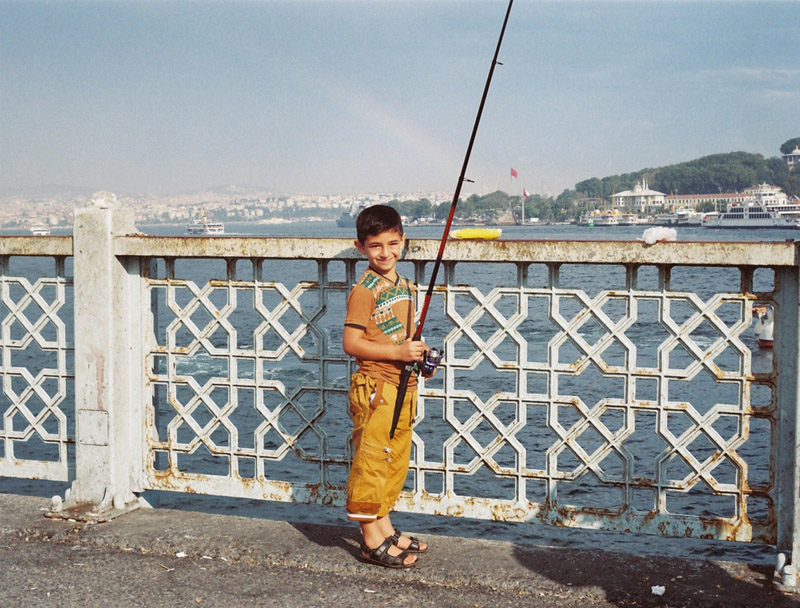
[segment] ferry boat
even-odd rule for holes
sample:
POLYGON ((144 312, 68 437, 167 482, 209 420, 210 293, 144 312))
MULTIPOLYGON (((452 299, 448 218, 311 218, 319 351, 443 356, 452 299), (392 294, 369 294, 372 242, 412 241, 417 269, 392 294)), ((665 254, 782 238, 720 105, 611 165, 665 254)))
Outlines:
POLYGON ((794 219, 800 219, 800 200, 794 198, 792 199, 785 199, 765 204, 765 207, 770 211, 772 211, 784 217, 788 217, 794 219))
POLYGON ((656 225, 675 226, 700 226, 704 215, 689 208, 679 208, 671 213, 659 214, 655 216, 654 222, 656 225))
POLYGON ((615 226, 619 225, 618 213, 614 211, 598 210, 594 210, 594 211, 581 215, 578 222, 579 225, 592 226, 615 226))
POLYGON ((755 200, 765 206, 768 210, 776 212, 780 215, 795 218, 800 218, 800 200, 796 197, 789 198, 780 188, 763 183, 755 187, 746 190, 755 200))
POLYGON ((637 225, 644 222, 637 214, 633 213, 622 213, 617 216, 617 225, 622 226, 630 226, 637 225))
POLYGON ((222 222, 209 220, 205 215, 205 213, 201 211, 200 216, 192 221, 192 222, 186 225, 186 233, 194 235, 203 235, 224 234, 224 225, 222 222))
POLYGON ((736 203, 729 205, 725 211, 715 215, 709 214, 703 217, 701 226, 707 228, 784 228, 795 229, 800 228, 800 218, 778 212, 770 209, 763 203, 757 201, 743 204, 736 203))
POLYGON ((683 213, 679 212, 678 217, 677 226, 693 226, 698 227, 701 225, 703 214, 692 210, 686 210, 683 213))
POLYGON ((30 228, 31 234, 35 236, 47 236, 51 234, 50 228, 46 226, 42 225, 35 225, 30 228))

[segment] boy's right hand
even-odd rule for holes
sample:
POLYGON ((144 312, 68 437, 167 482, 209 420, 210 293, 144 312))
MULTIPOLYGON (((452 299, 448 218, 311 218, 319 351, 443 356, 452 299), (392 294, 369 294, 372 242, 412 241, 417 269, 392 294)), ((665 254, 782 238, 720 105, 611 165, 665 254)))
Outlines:
POLYGON ((421 341, 408 340, 398 347, 398 358, 402 361, 408 363, 422 360, 424 354, 429 348, 421 341))

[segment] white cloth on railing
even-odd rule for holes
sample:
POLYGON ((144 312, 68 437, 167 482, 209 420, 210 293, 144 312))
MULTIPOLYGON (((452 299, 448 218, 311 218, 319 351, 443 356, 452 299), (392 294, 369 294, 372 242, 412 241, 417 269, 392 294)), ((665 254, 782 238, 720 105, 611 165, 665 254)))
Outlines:
POLYGON ((646 229, 640 239, 649 245, 655 244, 657 242, 673 242, 677 240, 677 231, 673 228, 657 226, 646 229))

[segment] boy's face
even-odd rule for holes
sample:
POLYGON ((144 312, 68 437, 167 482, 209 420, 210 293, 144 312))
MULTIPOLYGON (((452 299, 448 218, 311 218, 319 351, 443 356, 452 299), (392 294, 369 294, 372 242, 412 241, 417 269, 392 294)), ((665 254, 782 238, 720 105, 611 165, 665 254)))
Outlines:
POLYGON ((393 277, 396 265, 402 254, 405 240, 405 235, 401 235, 395 231, 385 231, 379 234, 367 236, 363 244, 356 239, 355 244, 360 253, 366 256, 370 267, 374 270, 385 276, 393 277))

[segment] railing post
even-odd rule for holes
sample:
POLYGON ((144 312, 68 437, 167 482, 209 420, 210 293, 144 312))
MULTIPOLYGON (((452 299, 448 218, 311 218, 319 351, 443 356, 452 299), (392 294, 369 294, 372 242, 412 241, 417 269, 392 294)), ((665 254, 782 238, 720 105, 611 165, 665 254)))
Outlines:
POLYGON ((140 504, 134 492, 141 490, 142 436, 142 373, 141 346, 142 342, 141 323, 140 281, 137 270, 127 268, 128 261, 114 255, 114 238, 118 235, 136 233, 132 210, 120 208, 113 193, 100 192, 93 195, 83 207, 76 210, 74 228, 74 298, 76 449, 76 476, 63 505, 58 497, 53 498, 51 515, 103 521, 136 508, 140 504))
POLYGON ((777 305, 775 324, 774 361, 777 371, 778 412, 775 508, 777 523, 777 555, 774 579, 777 586, 787 591, 796 591, 796 570, 800 565, 800 382, 798 376, 800 369, 800 275, 797 266, 776 271, 777 305))

